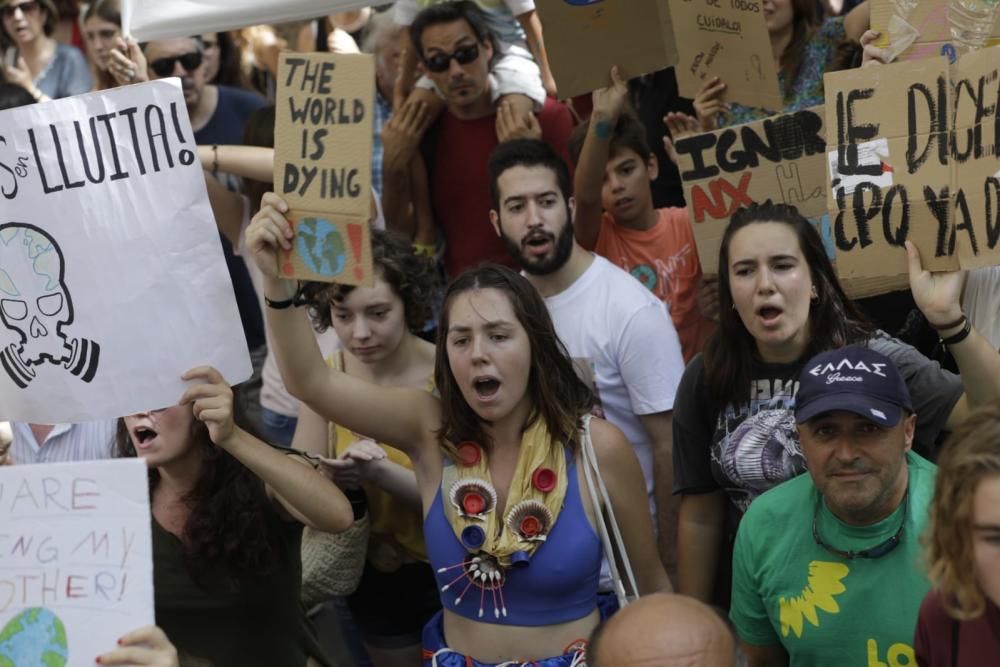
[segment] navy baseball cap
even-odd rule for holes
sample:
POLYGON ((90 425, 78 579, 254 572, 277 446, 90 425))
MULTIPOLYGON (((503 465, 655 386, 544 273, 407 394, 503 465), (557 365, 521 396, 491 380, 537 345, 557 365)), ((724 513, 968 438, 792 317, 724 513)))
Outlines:
POLYGON ((830 411, 848 411, 863 417, 881 426, 892 427, 900 422, 904 409, 913 412, 908 388, 891 359, 864 346, 853 345, 835 350, 820 353, 807 362, 799 377, 799 387, 795 402, 795 420, 801 424, 830 411))

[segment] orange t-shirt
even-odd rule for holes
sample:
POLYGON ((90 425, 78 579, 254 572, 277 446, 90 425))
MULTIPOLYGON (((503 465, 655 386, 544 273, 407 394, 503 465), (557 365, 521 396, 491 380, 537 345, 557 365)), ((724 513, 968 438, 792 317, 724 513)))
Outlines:
POLYGON ((716 325, 701 315, 696 302, 697 289, 702 274, 688 211, 684 208, 664 208, 657 211, 658 219, 656 224, 648 230, 634 230, 618 225, 610 214, 604 212, 595 252, 633 275, 667 306, 679 337, 685 363, 699 352, 716 325))

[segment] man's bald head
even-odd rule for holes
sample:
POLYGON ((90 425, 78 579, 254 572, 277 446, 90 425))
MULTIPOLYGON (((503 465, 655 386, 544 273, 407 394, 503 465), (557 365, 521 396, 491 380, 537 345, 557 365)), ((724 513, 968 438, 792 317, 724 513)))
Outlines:
POLYGON ((736 660, 736 648, 735 637, 726 622, 712 608, 697 600, 686 596, 658 593, 641 598, 616 614, 595 632, 588 654, 590 667, 631 667, 647 665, 661 667, 733 667, 736 660))

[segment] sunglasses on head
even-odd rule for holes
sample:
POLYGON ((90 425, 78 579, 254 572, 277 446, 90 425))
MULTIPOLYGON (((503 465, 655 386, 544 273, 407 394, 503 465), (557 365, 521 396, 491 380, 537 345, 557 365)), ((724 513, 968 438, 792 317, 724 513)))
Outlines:
POLYGON ((424 58, 424 65, 429 72, 440 73, 446 71, 450 66, 452 58, 461 65, 466 65, 476 60, 479 56, 479 48, 478 44, 473 44, 457 48, 452 54, 438 53, 424 58))
POLYGON ((202 64, 203 58, 202 53, 195 51, 178 56, 158 59, 148 64, 155 74, 160 77, 166 77, 171 75, 175 69, 175 65, 178 61, 186 72, 191 72, 196 69, 202 64))
POLYGON ((40 8, 38 0, 31 0, 18 4, 12 4, 4 6, 1 11, 4 19, 8 19, 13 17, 15 12, 20 9, 22 13, 26 15, 36 13, 40 8))

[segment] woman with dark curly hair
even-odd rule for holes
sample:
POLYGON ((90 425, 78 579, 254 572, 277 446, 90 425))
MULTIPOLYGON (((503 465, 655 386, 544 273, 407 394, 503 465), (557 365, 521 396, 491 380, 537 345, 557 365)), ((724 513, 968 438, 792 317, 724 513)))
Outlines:
POLYGON ((952 435, 939 458, 929 531, 925 538, 930 579, 934 586, 921 606, 914 642, 917 662, 921 667, 958 667, 1000 664, 1000 403, 977 411, 952 435))
POLYGON ((118 424, 117 455, 142 457, 148 464, 152 514, 155 608, 157 622, 180 652, 182 664, 254 667, 328 665, 299 600, 301 584, 300 538, 303 524, 328 532, 341 532, 352 525, 352 507, 344 495, 305 461, 270 447, 234 423, 233 392, 215 368, 201 367, 187 372, 182 379, 193 382, 176 406, 123 417, 118 424))
MULTIPOLYGON (((414 665, 420 662, 420 631, 440 605, 423 538, 420 500, 412 462, 404 452, 327 420, 302 404, 292 447, 321 455, 330 478, 347 491, 364 486, 368 502, 371 530, 365 570, 358 588, 347 601, 371 659, 377 667, 414 665)), ((427 258, 415 256, 408 241, 400 236, 373 230, 372 249, 375 278, 373 287, 356 287, 332 283, 303 283, 299 289, 299 300, 308 306, 315 330, 321 332, 333 327, 342 347, 326 361, 331 367, 375 384, 433 391, 435 346, 415 336, 426 323, 434 279, 433 265, 427 258)))

